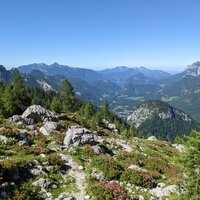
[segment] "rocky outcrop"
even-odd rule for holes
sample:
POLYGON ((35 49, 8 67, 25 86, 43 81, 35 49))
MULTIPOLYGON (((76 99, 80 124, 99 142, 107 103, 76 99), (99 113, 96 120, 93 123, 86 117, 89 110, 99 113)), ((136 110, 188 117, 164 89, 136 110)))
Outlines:
POLYGON ((147 138, 147 140, 154 141, 158 140, 157 139, 155 136, 151 136, 147 138))
POLYGON ((40 128, 40 132, 44 135, 50 135, 52 132, 53 131, 57 130, 58 132, 61 128, 60 123, 56 122, 45 122, 45 124, 40 128))
POLYGON ((127 121, 130 123, 134 123, 136 127, 138 127, 144 122, 148 119, 150 119, 156 117, 157 117, 163 120, 165 119, 180 118, 182 121, 191 122, 192 120, 193 119, 182 111, 172 107, 168 104, 164 102, 156 100, 151 100, 153 101, 148 101, 144 102, 136 109, 135 109, 133 113, 127 117, 127 121))
POLYGON ((99 155, 100 154, 106 154, 108 156, 114 156, 114 155, 113 151, 104 146, 99 145, 95 145, 91 147, 94 152, 95 153, 99 155))
POLYGON ((173 193, 179 194, 178 191, 178 187, 175 185, 170 185, 166 187, 165 188, 163 183, 161 186, 161 184, 159 185, 155 188, 150 191, 151 194, 158 198, 162 199, 164 197, 168 197, 173 193))
POLYGON ((23 121, 20 115, 13 115, 13 116, 9 118, 9 120, 10 122, 18 125, 22 125, 23 123, 23 121))
MULTIPOLYGON (((40 132, 45 135, 49 135, 52 131, 56 130, 60 130, 61 127, 59 121, 58 117, 56 116, 51 112, 39 105, 32 105, 24 111, 24 112, 21 116, 19 115, 15 115, 9 118, 9 121, 12 123, 19 125, 26 125, 29 127, 35 124, 40 123, 40 124, 43 123, 43 125, 40 129, 40 132)), ((34 130, 34 127, 33 128, 34 130)))
POLYGON ((82 146, 86 144, 94 145, 98 143, 103 141, 102 138, 94 134, 89 130, 85 128, 78 126, 71 126, 66 133, 66 135, 64 141, 64 146, 69 147, 73 147, 82 146))
POLYGON ((8 140, 9 140, 6 136, 0 135, 0 142, 4 144, 7 144, 8 140))
POLYGON ((190 65, 188 65, 186 71, 185 70, 186 75, 195 76, 199 76, 200 74, 200 61, 196 61, 198 62, 195 62, 190 65))
POLYGON ((58 122, 58 118, 51 112, 42 107, 43 106, 37 105, 33 105, 31 106, 25 110, 21 117, 26 121, 27 121, 27 124, 31 125, 30 124, 45 122, 49 121, 54 122, 58 122), (28 121, 30 118, 31 120, 31 121, 29 124, 28 121))
POLYGON ((133 164, 129 166, 128 169, 137 170, 135 171, 140 171, 147 172, 147 170, 140 167, 137 165, 133 164))
POLYGON ((104 124, 107 128, 115 133, 118 133, 119 132, 118 129, 117 129, 115 124, 113 123, 111 123, 105 119, 103 119, 103 122, 104 124))
POLYGON ((194 129, 199 130, 199 124, 188 115, 182 111, 173 107, 167 103, 159 100, 150 100, 142 102, 135 110, 134 110, 132 114, 128 116, 127 121, 130 124, 134 124, 136 128, 144 134, 145 134, 145 136, 149 135, 149 133, 158 137, 163 140, 171 139, 169 140, 173 141, 176 137, 177 135, 184 134, 188 134, 194 129))
POLYGON ((181 151, 181 153, 186 151, 186 147, 181 144, 172 144, 172 146, 176 148, 180 153, 181 151))
POLYGON ((37 186, 41 188, 43 188, 47 187, 48 183, 48 182, 46 179, 42 178, 38 179, 40 180, 33 182, 35 183, 32 183, 33 186, 37 186))

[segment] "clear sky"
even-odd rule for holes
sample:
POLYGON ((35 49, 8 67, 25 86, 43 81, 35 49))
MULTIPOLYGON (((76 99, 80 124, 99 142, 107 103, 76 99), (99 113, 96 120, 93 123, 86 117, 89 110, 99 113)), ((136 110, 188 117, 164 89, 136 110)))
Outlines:
POLYGON ((38 62, 44 62, 48 64, 56 62, 74 67, 81 67, 99 69, 108 67, 123 66, 135 67, 136 66, 145 66, 155 68, 162 68, 168 70, 175 71, 185 68, 186 65, 200 59, 200 0, 0 0, 0 64, 4 65, 8 68, 38 62))

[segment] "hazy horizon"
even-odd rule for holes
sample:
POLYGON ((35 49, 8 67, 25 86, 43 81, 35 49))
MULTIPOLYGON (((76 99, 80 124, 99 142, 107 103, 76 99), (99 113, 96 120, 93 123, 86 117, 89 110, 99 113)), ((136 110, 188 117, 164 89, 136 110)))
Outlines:
MULTIPOLYGON (((97 71, 107 70, 105 69, 110 69, 118 67, 137 68, 143 67, 153 70, 160 70, 173 74, 181 72, 186 69, 187 66, 181 67, 176 70, 171 70, 170 68, 166 67, 147 66, 142 66, 144 65, 138 66, 127 66, 123 65, 119 66, 99 66, 98 68, 96 67, 87 67, 71 66, 67 64, 55 62, 51 63, 37 62, 39 63, 35 62, 32 62, 34 63, 30 63, 17 66, 10 66, 12 67, 4 65, 3 66, 8 70, 9 70, 13 68, 16 68, 21 66, 25 66, 33 64, 44 64, 51 65, 55 63, 58 63, 60 65, 67 66, 72 68, 76 68, 89 69, 99 72, 97 71)), ((1 66, 1 62, 0 64, 1 66)))
POLYGON ((171 72, 178 72, 184 70, 186 66, 200 59, 199 55, 200 37, 200 29, 198 25, 200 19, 200 15, 198 10, 200 3, 198 0, 152 0, 148 1, 144 0, 72 0, 62 0, 58 1, 54 0, 28 0, 30 1, 22 0, 17 1, 7 0, 0 0, 0 24, 1 28, 0 35, 0 63, 9 69, 15 67, 32 63, 45 63, 50 64, 56 62, 70 66, 98 70, 119 66, 138 67, 143 66, 153 69, 160 69, 171 72))

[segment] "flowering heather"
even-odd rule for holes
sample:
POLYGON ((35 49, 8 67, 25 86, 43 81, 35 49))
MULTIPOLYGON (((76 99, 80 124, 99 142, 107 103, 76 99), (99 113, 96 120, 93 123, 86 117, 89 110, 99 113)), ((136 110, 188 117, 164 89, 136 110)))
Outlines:
POLYGON ((100 181, 99 183, 95 185, 92 189, 92 193, 96 196, 98 200, 114 200, 112 199, 121 200, 128 200, 130 199, 127 195, 126 191, 122 188, 118 182, 114 181, 100 181))

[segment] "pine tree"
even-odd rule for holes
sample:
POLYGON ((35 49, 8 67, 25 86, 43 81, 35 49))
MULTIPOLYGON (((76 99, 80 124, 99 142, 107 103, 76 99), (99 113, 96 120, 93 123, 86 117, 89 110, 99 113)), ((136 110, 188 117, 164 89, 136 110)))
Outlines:
POLYGON ((89 119, 91 118, 94 112, 93 110, 93 106, 89 103, 85 103, 87 104, 83 104, 79 112, 81 116, 88 120, 89 119))
POLYGON ((138 131, 134 124, 131 124, 131 125, 128 131, 126 136, 129 138, 134 137, 136 137, 138 135, 138 131))
POLYGON ((17 100, 16 102, 15 95, 13 93, 12 86, 8 85, 5 88, 5 89, 1 97, 2 107, 2 113, 6 118, 11 116, 15 114, 17 114, 18 102, 17 100))
POLYGON ((58 97, 54 97, 51 104, 51 110, 58 114, 62 113, 61 112, 62 106, 60 102, 58 97))
POLYGON ((102 123, 102 116, 101 112, 97 111, 99 112, 96 112, 95 116, 93 117, 92 122, 93 125, 91 126, 100 126, 102 123))
POLYGON ((70 95, 74 96, 75 95, 73 86, 71 84, 68 80, 65 80, 61 82, 61 92, 65 93, 68 97, 70 95))
POLYGON ((78 104, 76 97, 75 99, 75 94, 74 89, 71 84, 68 80, 63 80, 65 81, 62 81, 61 85, 60 102, 62 102, 62 105, 63 111, 69 111, 73 112, 77 110, 77 105, 78 107, 77 102, 78 104))
POLYGON ((101 113, 103 118, 109 121, 110 121, 112 117, 111 118, 111 114, 109 110, 109 105, 108 101, 104 101, 103 105, 101 109, 101 113))
POLYGON ((27 93, 25 85, 22 77, 18 70, 16 70, 13 72, 12 83, 12 87, 13 85, 12 91, 16 101, 16 103, 18 107, 17 109, 16 107, 17 113, 19 113, 26 109, 26 106, 29 106, 31 104, 31 100, 30 99, 27 95, 27 93))

